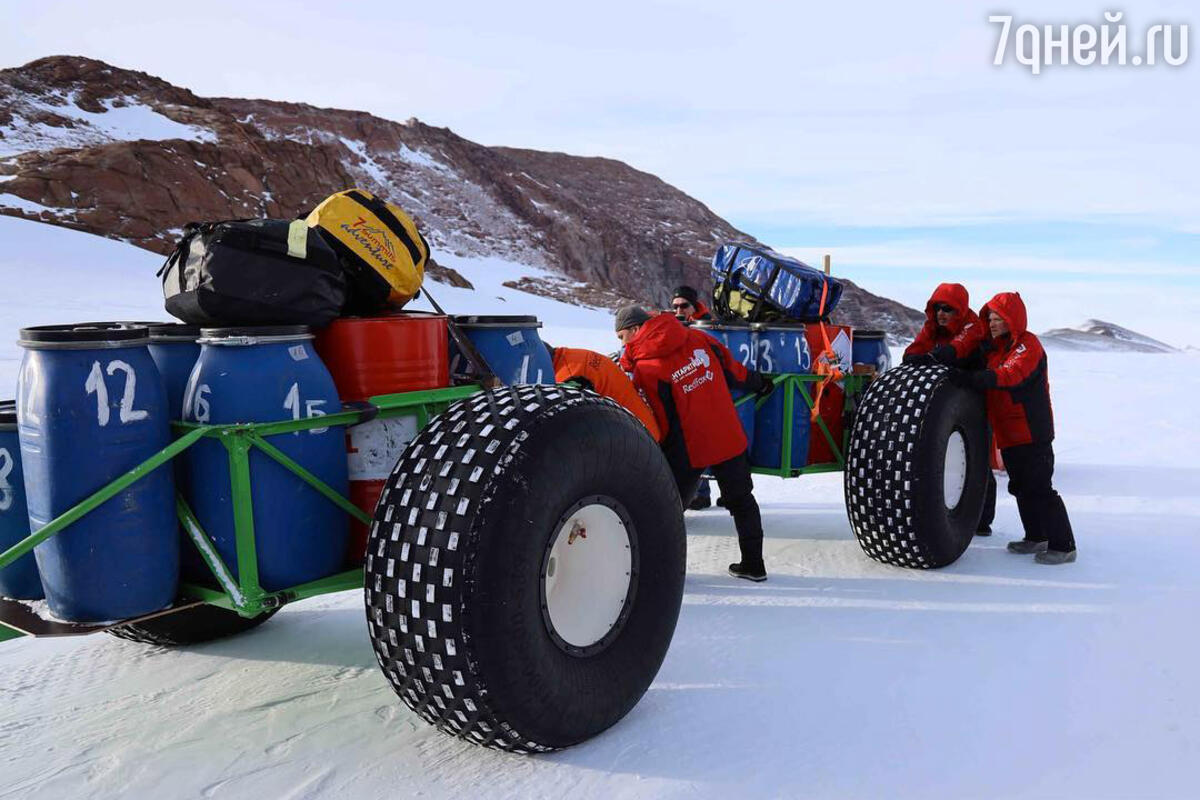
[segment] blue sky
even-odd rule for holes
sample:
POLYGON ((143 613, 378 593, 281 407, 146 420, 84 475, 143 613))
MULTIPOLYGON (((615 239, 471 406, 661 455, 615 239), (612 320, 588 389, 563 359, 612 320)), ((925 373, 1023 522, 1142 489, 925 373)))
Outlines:
MULTIPOLYGON (((837 270, 876 290, 917 306, 939 279, 966 282, 977 305, 996 289, 1019 289, 1029 302, 1035 330, 1104 317, 1178 344, 1200 343, 1192 328, 1200 318, 1199 67, 1054 67, 1035 77, 1017 63, 992 66, 997 30, 986 18, 1001 11, 1024 23, 1100 23, 1111 5, 1095 2, 980 3, 969 0, 852 3, 684 2, 534 3, 234 2, 212 1, 184 6, 145 2, 10 4, 0 12, 0 60, 11 66, 51 53, 84 54, 150 72, 202 95, 254 96, 365 110, 397 120, 414 116, 482 142, 614 157, 661 176, 762 240, 812 260, 832 251, 837 270)), ((1200 9, 1192 2, 1144 1, 1119 5, 1131 35, 1159 22, 1193 25, 1193 51, 1200 47, 1200 9)))

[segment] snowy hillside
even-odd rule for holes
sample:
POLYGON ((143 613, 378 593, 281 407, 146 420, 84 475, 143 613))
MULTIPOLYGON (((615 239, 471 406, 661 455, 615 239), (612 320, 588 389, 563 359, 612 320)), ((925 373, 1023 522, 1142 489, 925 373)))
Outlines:
MULTIPOLYGON (((1 798, 515 798, 809 797, 824 798, 1194 798, 1194 765, 1200 753, 1200 688, 1193 669, 1200 651, 1189 633, 1200 608, 1200 430, 1194 414, 1200 381, 1196 355, 1167 355, 1155 363, 1174 377, 1157 382, 1153 399, 1131 402, 1125 387, 1144 371, 1144 358, 1123 353, 1050 354, 1057 428, 1058 485, 1070 510, 1080 548, 1079 563, 1052 569, 1004 552, 1004 542, 1021 536, 1018 515, 1001 476, 995 536, 977 540, 958 563, 934 573, 886 567, 864 557, 847 525, 838 474, 789 481, 755 478, 766 531, 767 584, 750 585, 724 575, 736 552, 731 520, 721 509, 688 513, 688 571, 683 608, 674 642, 654 685, 628 718, 591 742, 547 757, 519 757, 484 751, 435 732, 401 705, 379 673, 367 639, 359 591, 296 603, 252 635, 181 650, 162 650, 102 636, 55 640, 18 640, 0 645, 1 798)), ((0 388, 10 397, 19 353, 13 341, 20 325, 89 319, 162 318, 156 256, 121 243, 26 221, 0 217, 0 388)), ((446 310, 458 313, 537 313, 548 340, 609 350, 616 346, 608 315, 518 293, 500 284, 534 272, 511 263, 448 259, 478 290, 433 287, 446 310)))
POLYGON ((1089 319, 1081 325, 1073 328, 1056 328, 1041 334, 1042 341, 1048 346, 1067 350, 1084 351, 1161 353, 1178 352, 1177 349, 1165 343, 1116 324, 1094 319, 1089 319))

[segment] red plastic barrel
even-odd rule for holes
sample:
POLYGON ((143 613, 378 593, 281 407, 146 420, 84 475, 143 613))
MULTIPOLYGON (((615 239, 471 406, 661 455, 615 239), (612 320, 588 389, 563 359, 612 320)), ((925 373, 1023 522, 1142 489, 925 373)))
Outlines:
MULTIPOLYGON (((337 319, 317 335, 316 348, 333 377, 343 402, 360 402, 377 395, 440 388, 450 385, 447 317, 423 312, 401 312, 389 316, 337 319)), ((417 434, 416 421, 411 416, 389 419, 378 419, 349 428, 346 435, 350 482, 349 499, 366 513, 372 513, 390 472, 406 445, 417 434)), ((353 564, 364 560, 368 527, 356 521, 352 525, 347 560, 353 564)))
POLYGON ((445 316, 418 312, 402 312, 390 316, 337 319, 318 334, 315 347, 332 374, 340 396, 344 402, 362 401, 376 395, 449 386, 448 330, 445 316))

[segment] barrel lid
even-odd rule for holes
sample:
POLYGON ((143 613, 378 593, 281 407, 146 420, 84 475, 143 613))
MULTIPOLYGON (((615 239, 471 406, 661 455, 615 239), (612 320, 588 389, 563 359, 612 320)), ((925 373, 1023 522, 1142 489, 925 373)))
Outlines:
POLYGON ((202 329, 198 326, 181 323, 158 322, 148 324, 148 329, 152 342, 194 342, 200 337, 202 329))
POLYGON ((302 325, 274 325, 272 326, 244 326, 213 328, 201 328, 199 342, 203 344, 247 345, 309 339, 313 337, 310 327, 302 325))
POLYGON ((294 336, 311 334, 311 330, 308 326, 300 325, 278 325, 274 326, 244 326, 212 328, 208 327, 200 329, 200 334, 205 338, 218 338, 238 336, 272 337, 281 336, 294 336))
POLYGON ((92 347, 111 347, 134 346, 146 343, 149 333, 145 324, 126 322, 86 322, 78 323, 29 327, 20 329, 18 345, 31 349, 86 349, 92 347))
POLYGON ((0 430, 10 430, 17 424, 16 400, 13 400, 0 401, 0 430))
POLYGON ((882 330, 872 329, 858 329, 856 328, 852 330, 853 337, 856 339, 884 339, 886 336, 886 332, 882 330))
POLYGON ((698 328, 717 330, 751 330, 754 326, 751 324, 741 324, 733 322, 720 322, 709 320, 698 320, 690 323, 698 328))
POLYGON ((805 330, 807 327, 806 323, 795 321, 775 321, 771 322, 760 322, 752 323, 751 326, 755 331, 767 331, 777 329, 795 331, 805 330))
POLYGON ((446 319, 446 315, 433 312, 404 310, 388 312, 368 316, 350 315, 344 315, 333 320, 330 325, 358 323, 387 323, 409 319, 429 320, 446 319))
POLYGON ((467 327, 527 327, 532 326, 541 327, 541 323, 536 316, 528 315, 457 315, 452 318, 456 325, 467 327))

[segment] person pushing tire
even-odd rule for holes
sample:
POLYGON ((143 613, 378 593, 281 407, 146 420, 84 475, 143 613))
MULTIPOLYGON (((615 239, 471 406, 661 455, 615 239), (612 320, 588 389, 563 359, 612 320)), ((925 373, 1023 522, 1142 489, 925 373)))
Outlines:
MULTIPOLYGON (((936 363, 969 369, 980 369, 983 365, 981 348, 987 337, 986 327, 969 305, 969 292, 962 284, 943 283, 937 286, 926 305, 926 321, 915 339, 904 351, 902 363, 936 363)), ((977 536, 990 536, 994 518, 997 488, 994 475, 989 468, 983 513, 976 529, 977 536)))
POLYGON ((653 317, 639 306, 624 306, 616 314, 615 329, 625 348, 624 363, 648 403, 663 434, 662 445, 683 502, 691 497, 703 471, 708 467, 718 482, 725 505, 735 521, 741 560, 728 566, 731 576, 759 582, 767 579, 762 553, 763 535, 759 508, 753 494, 753 484, 747 453, 748 444, 729 390, 730 385, 748 392, 770 392, 771 378, 742 367, 720 341, 684 326, 673 314, 665 312, 653 317))
POLYGON ((1037 563, 1057 565, 1076 561, 1076 546, 1070 521, 1062 498, 1052 486, 1054 425, 1048 378, 1047 356, 1037 336, 1027 331, 1027 312, 1018 292, 996 294, 982 309, 979 316, 988 326, 990 337, 984 345, 985 368, 973 371, 955 371, 950 378, 957 384, 986 392, 987 413, 1009 475, 1009 492, 1015 497, 1024 530, 1023 540, 1009 542, 1007 550, 1020 554, 1034 553, 1037 563))

